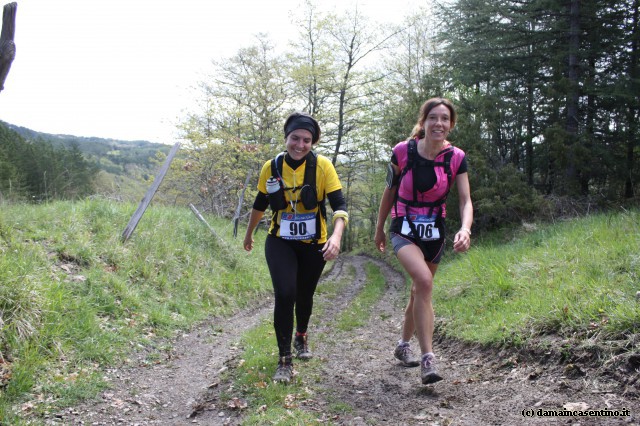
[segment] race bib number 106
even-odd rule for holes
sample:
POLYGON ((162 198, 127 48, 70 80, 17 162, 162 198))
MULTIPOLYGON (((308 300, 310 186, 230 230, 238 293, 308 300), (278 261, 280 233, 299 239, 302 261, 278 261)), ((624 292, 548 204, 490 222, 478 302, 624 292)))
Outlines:
POLYGON ((411 221, 413 222, 415 229, 418 235, 414 235, 410 225, 406 217, 403 220, 401 234, 409 237, 416 238, 426 241, 431 241, 440 239, 440 233, 435 223, 435 219, 432 217, 424 215, 411 216, 411 221))

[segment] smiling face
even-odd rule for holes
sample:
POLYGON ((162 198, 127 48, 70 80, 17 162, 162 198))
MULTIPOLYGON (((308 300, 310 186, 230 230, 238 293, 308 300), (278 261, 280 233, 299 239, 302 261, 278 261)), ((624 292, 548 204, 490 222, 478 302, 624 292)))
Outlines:
POLYGON ((303 159, 312 149, 312 134, 310 131, 303 129, 296 129, 287 136, 285 144, 287 152, 292 159, 297 160, 303 159))
POLYGON ((451 113, 448 107, 442 104, 440 104, 431 109, 428 113, 426 119, 423 124, 425 131, 425 139, 434 142, 444 142, 446 139, 451 129, 451 113))

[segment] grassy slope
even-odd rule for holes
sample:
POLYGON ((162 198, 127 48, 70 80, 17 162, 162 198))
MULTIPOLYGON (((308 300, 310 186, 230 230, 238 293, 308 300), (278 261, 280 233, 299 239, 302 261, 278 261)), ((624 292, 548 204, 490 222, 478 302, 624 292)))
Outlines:
POLYGON ((531 344, 531 338, 552 333, 561 337, 598 342, 627 340, 640 330, 640 307, 636 295, 640 273, 640 216, 637 211, 624 214, 606 214, 545 226, 523 228, 508 241, 483 244, 458 260, 446 263, 439 271, 438 279, 442 286, 437 298, 438 314, 446 318, 444 333, 460 338, 480 343, 523 345, 531 344))
POLYGON ((137 205, 94 200, 76 203, 62 202, 36 206, 4 205, 0 211, 0 347, 0 420, 10 415, 10 405, 44 396, 54 404, 69 404, 76 398, 96 392, 102 385, 98 368, 123 360, 128 350, 139 344, 151 344, 154 335, 169 335, 209 316, 226 314, 248 303, 270 289, 266 266, 254 260, 262 257, 263 232, 257 235, 256 249, 250 256, 241 249, 241 239, 233 240, 231 224, 209 220, 210 224, 227 244, 219 243, 189 209, 173 209, 150 205, 128 242, 121 243, 121 235, 137 205))
MULTIPOLYGON (((219 243, 187 208, 178 209, 150 206, 129 242, 121 243, 120 236, 137 205, 94 200, 76 203, 55 203, 37 206, 3 205, 0 211, 0 328, 0 362, 0 419, 12 417, 13 408, 42 411, 94 394, 101 389, 100 368, 121 361, 133 345, 153 345, 153 335, 170 335, 206 317, 227 314, 271 289, 262 252, 263 232, 256 236, 256 250, 249 256, 241 249, 242 227, 234 241, 229 222, 207 219, 227 243, 219 243), (40 405, 20 405, 40 398, 40 405)), ((439 334, 486 344, 528 346, 539 345, 541 335, 548 334, 606 346, 608 342, 629 342, 640 327, 640 303, 635 299, 640 271, 640 213, 630 212, 569 221, 552 226, 530 226, 510 235, 508 240, 478 244, 466 255, 447 255, 438 272, 434 301, 440 321, 439 334)))

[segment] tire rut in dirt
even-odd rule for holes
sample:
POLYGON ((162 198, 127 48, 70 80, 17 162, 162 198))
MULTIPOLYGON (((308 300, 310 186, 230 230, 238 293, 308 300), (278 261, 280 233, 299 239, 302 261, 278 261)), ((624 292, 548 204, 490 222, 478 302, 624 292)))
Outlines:
POLYGON ((267 300, 259 306, 239 312, 231 317, 207 321, 188 333, 184 334, 174 341, 169 352, 159 353, 157 348, 161 345, 156 343, 154 348, 138 351, 132 356, 133 360, 125 367, 109 370, 107 375, 112 383, 111 389, 102 393, 100 401, 91 401, 58 414, 46 424, 58 424, 127 425, 179 425, 190 424, 194 412, 202 408, 198 406, 201 394, 216 381, 219 374, 240 351, 237 340, 243 331, 255 326, 271 312, 272 301, 267 300), (150 356, 157 361, 149 366, 146 358, 150 356))
MULTIPOLYGON (((312 340, 312 352, 316 346, 320 349, 323 337, 329 330, 328 325, 339 313, 348 308, 353 299, 366 283, 366 274, 363 268, 365 257, 358 257, 354 260, 351 256, 341 256, 330 264, 330 268, 320 279, 319 286, 332 282, 341 282, 351 272, 345 269, 349 266, 355 266, 355 278, 350 282, 340 284, 337 294, 330 297, 323 296, 320 292, 316 295, 314 313, 311 318, 309 329, 309 334, 312 340)), ((242 413, 237 411, 229 413, 227 409, 225 416, 219 416, 216 410, 210 409, 220 401, 221 393, 232 384, 228 382, 220 382, 215 386, 210 388, 201 394, 197 403, 198 407, 197 419, 200 423, 210 425, 235 425, 242 424, 242 413)), ((296 369, 304 370, 303 362, 295 362, 296 369)), ((227 364, 231 367, 234 361, 230 358, 227 364)), ((277 345, 274 339, 273 344, 277 345)))
MULTIPOLYGON (((321 384, 322 406, 339 403, 354 408, 354 413, 333 420, 339 423, 356 424, 360 421, 377 422, 385 420, 385 415, 380 413, 380 407, 399 407, 395 402, 396 395, 403 393, 407 384, 393 379, 395 369, 405 369, 396 365, 392 353, 402 325, 399 316, 403 308, 402 304, 408 295, 405 289, 404 276, 379 260, 363 256, 355 256, 348 259, 356 266, 356 279, 366 280, 365 264, 370 262, 379 267, 385 278, 386 288, 384 295, 371 310, 371 316, 367 326, 345 333, 334 331, 331 339, 324 339, 328 343, 320 349, 326 354, 326 362, 322 367, 324 380, 321 384)), ((394 411, 389 417, 390 420, 398 420, 394 411)), ((415 367, 412 371, 417 374, 415 367)))
MULTIPOLYGON (((400 365, 392 354, 401 332, 404 308, 409 296, 404 284, 404 276, 384 263, 373 259, 356 259, 350 259, 356 262, 370 261, 380 267, 387 280, 387 292, 373 308, 369 323, 360 329, 345 333, 334 332, 334 339, 323 339, 328 343, 319 349, 326 355, 320 392, 315 396, 317 405, 315 411, 326 411, 330 404, 352 407, 344 413, 333 417, 331 421, 335 424, 355 425, 362 424, 430 424, 485 425, 518 424, 563 424, 563 418, 524 418, 522 410, 543 408, 561 410, 565 407, 588 407, 592 409, 611 409, 638 408, 637 392, 626 395, 621 394, 619 383, 600 376, 568 377, 566 365, 540 363, 511 351, 500 351, 473 346, 449 339, 441 339, 434 342, 439 371, 445 377, 442 382, 425 386, 420 383, 420 368, 407 368, 400 365)), ((600 417, 596 418, 579 418, 581 425, 604 425, 629 424, 630 419, 600 417)), ((412 344, 415 353, 421 353, 414 338, 412 344)))

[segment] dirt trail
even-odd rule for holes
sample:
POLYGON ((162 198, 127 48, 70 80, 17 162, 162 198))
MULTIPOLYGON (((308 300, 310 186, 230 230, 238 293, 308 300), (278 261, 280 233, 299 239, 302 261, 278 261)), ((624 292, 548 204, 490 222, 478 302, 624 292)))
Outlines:
MULTIPOLYGON (((557 363, 537 363, 514 354, 472 348, 453 341, 435 341, 439 369, 445 380, 434 385, 424 386, 419 383, 419 368, 402 368, 393 357, 393 348, 400 334, 403 309, 408 296, 401 274, 380 261, 362 256, 341 256, 321 281, 339 280, 352 268, 356 275, 339 297, 324 304, 321 313, 312 317, 310 333, 312 349, 322 361, 323 381, 313 386, 321 389, 305 407, 317 414, 317 418, 329 424, 362 425, 379 424, 402 425, 510 425, 515 424, 640 425, 639 383, 623 385, 609 376, 600 374, 586 366, 573 369, 557 363), (365 265, 368 261, 378 265, 386 277, 387 291, 373 308, 369 324, 355 332, 341 333, 333 329, 332 320, 347 307, 366 281, 365 265), (565 407, 580 410, 631 410, 627 417, 523 417, 523 410, 561 411, 565 407), (334 415, 327 407, 338 402, 354 408, 347 414, 334 415)), ((237 339, 246 330, 271 317, 272 300, 267 300, 263 306, 222 321, 213 320, 172 342, 172 351, 160 353, 138 352, 131 367, 108 371, 114 388, 103 393, 101 400, 75 407, 46 420, 46 424, 103 425, 207 425, 242 424, 238 414, 222 407, 215 407, 217 392, 225 386, 219 383, 219 373, 226 368, 233 368, 233 360, 240 351, 237 339), (156 359, 156 363, 148 367, 149 358, 156 359)), ((304 375, 304 365, 296 364, 299 374, 304 375)), ((319 294, 317 303, 324 302, 319 294)))

